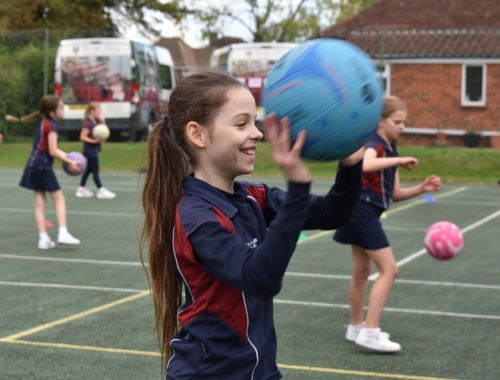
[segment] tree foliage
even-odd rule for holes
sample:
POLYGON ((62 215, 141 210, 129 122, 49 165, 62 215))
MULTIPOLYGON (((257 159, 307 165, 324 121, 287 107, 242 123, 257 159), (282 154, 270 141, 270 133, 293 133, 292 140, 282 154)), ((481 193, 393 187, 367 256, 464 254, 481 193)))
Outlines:
POLYGON ((298 42, 318 36, 321 30, 332 25, 337 21, 345 19, 353 15, 377 0, 241 0, 237 3, 220 1, 207 4, 205 0, 190 1, 192 8, 186 15, 191 15, 183 19, 183 24, 192 23, 194 19, 201 24, 203 37, 214 36, 221 37, 225 35, 229 25, 236 23, 249 34, 253 42, 268 41, 278 41, 282 42, 289 41, 298 42))
POLYGON ((96 29, 101 31, 114 32, 118 30, 113 16, 113 12, 135 22, 149 32, 154 32, 154 28, 149 25, 145 18, 146 11, 157 11, 174 20, 179 20, 187 10, 182 8, 177 0, 172 0, 166 3, 159 0, 18 0, 14 1, 0 0, 0 29, 13 31, 17 30, 46 28, 53 29, 96 29))
POLYGON ((337 23, 351 17, 360 12, 360 11, 376 2, 378 0, 338 0, 337 6, 339 11, 337 19, 337 23))
POLYGON ((307 39, 318 35, 322 27, 329 26, 334 22, 337 11, 336 0, 299 0, 295 1, 283 0, 241 0, 237 5, 226 2, 215 2, 201 6, 202 0, 192 2, 191 17, 187 17, 184 22, 192 22, 193 18, 201 24, 204 38, 213 35, 220 37, 225 36, 229 25, 237 24, 247 32, 255 42, 268 41, 298 41, 307 39))

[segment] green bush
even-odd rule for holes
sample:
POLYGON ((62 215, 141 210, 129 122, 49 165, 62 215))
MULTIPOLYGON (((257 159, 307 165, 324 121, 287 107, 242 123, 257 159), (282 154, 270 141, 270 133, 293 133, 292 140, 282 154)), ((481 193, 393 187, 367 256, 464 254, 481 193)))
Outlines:
POLYGON ((5 114, 11 114, 18 116, 25 108, 23 103, 24 101, 24 94, 25 72, 21 66, 12 64, 12 56, 9 54, 0 45, 0 67, 2 68, 0 71, 0 87, 1 91, 0 102, 0 122, 2 132, 6 137, 13 132, 13 128, 17 127, 19 124, 10 124, 5 121, 5 114))
POLYGON ((54 64, 57 49, 60 39, 75 37, 102 36, 109 36, 111 32, 78 30, 54 30, 38 29, 14 31, 4 31, 0 30, 0 132, 4 133, 7 141, 13 141, 12 135, 16 136, 15 140, 24 136, 32 136, 37 123, 9 123, 5 121, 5 115, 10 114, 17 116, 25 115, 37 110, 39 102, 44 94, 44 83, 47 79, 47 94, 53 93, 53 86, 54 64))

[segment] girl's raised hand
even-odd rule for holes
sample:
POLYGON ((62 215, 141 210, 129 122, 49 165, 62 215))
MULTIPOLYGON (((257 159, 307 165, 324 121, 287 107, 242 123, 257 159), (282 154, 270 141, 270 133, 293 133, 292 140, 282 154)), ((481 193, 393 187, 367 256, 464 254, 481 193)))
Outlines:
POLYGON ((412 171, 418 164, 418 159, 417 159, 413 157, 400 157, 400 166, 409 171, 412 171))
POLYGON ((278 121, 276 114, 272 113, 263 120, 262 124, 266 141, 271 144, 273 160, 280 168, 286 178, 292 182, 310 182, 312 178, 308 168, 301 159, 301 150, 304 144, 306 137, 306 131, 300 131, 295 142, 291 147, 289 121, 286 117, 278 121))
POLYGON ((429 192, 436 191, 440 190, 441 184, 441 179, 440 177, 436 175, 432 175, 432 176, 427 177, 422 184, 422 188, 425 192, 429 192))

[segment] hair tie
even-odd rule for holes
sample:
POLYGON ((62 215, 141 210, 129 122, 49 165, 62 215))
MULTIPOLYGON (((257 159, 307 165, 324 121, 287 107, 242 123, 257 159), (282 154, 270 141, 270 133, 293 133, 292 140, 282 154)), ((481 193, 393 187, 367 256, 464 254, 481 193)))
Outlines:
POLYGON ((163 122, 166 126, 167 125, 169 124, 169 119, 168 114, 165 114, 163 118, 163 122))

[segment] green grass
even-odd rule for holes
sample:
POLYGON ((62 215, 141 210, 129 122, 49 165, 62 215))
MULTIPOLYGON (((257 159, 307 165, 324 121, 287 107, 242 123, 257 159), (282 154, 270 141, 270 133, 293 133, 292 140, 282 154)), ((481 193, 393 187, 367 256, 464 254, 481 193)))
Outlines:
MULTIPOLYGON (((474 183, 489 184, 496 183, 500 177, 500 151, 482 148, 434 147, 418 147, 400 146, 399 150, 400 156, 413 156, 419 159, 419 166, 412 172, 400 170, 401 180, 420 180, 431 174, 436 174, 442 177, 443 181, 449 183, 474 183)), ((103 170, 122 171, 136 171, 145 166, 146 158, 146 149, 144 143, 117 143, 109 142, 104 144, 100 162, 103 170)), ((23 168, 31 149, 31 142, 0 143, 0 167, 7 168, 23 168)), ((280 172, 272 160, 270 146, 264 142, 259 144, 255 169, 255 176, 280 176, 280 172)), ((337 166, 337 162, 323 162, 306 160, 308 165, 315 178, 327 178, 332 176, 337 166)), ((60 142, 60 148, 66 151, 81 151, 81 142, 60 142)))

